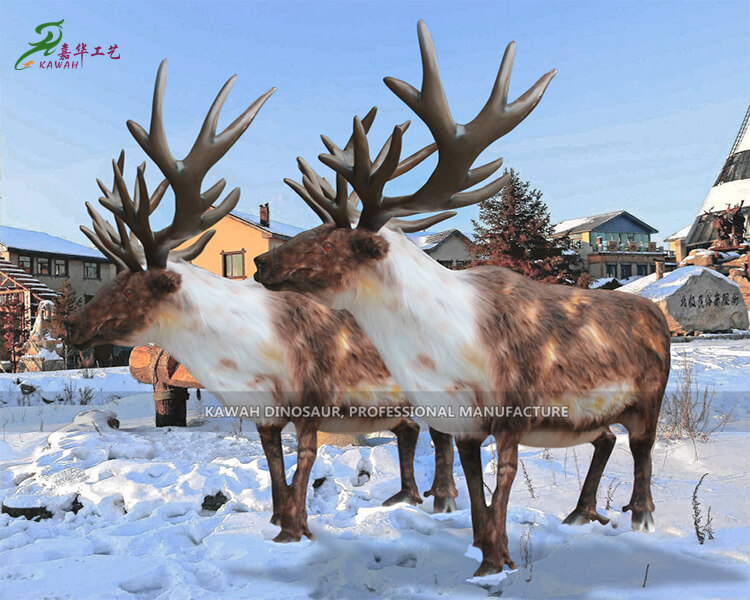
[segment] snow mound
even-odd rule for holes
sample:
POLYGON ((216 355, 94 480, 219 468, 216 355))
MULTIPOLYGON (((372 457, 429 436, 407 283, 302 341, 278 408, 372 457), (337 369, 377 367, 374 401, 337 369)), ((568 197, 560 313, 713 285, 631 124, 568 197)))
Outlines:
MULTIPOLYGON (((645 286, 637 291, 632 291, 636 288, 624 289, 629 286, 623 286, 619 291, 629 291, 632 293, 636 293, 655 302, 660 302, 680 289, 689 279, 706 273, 724 282, 732 285, 739 289, 739 285, 723 275, 712 269, 700 266, 690 266, 679 268, 665 275, 662 279, 645 286)), ((641 282, 635 281, 632 285, 636 285, 641 282)))

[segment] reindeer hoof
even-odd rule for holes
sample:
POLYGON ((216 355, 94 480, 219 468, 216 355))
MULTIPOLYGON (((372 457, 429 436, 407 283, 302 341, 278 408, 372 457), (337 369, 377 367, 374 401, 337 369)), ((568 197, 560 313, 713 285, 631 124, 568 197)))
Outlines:
POLYGON ((383 502, 383 506, 391 506, 402 502, 414 505, 422 504, 423 500, 418 493, 402 490, 389 498, 383 502))
POLYGON ((301 535, 295 535, 287 531, 283 530, 275 537, 271 540, 276 543, 286 543, 299 542, 301 538, 301 535))
POLYGON ((276 514, 273 514, 270 520, 270 523, 274 525, 280 526, 281 524, 281 516, 276 514))
POLYGON ((481 577, 502 572, 505 565, 507 565, 511 571, 517 568, 515 562, 508 557, 499 561, 499 565, 485 559, 483 560, 479 567, 474 573, 473 577, 481 577))
POLYGON ((437 514, 440 513, 449 513, 453 512, 457 510, 457 505, 454 498, 450 497, 441 497, 435 496, 433 503, 433 513, 437 514))
POLYGON ((583 525, 593 521, 597 521, 603 525, 607 525, 610 521, 610 519, 599 514, 595 509, 591 510, 576 508, 563 520, 563 524, 572 526, 579 525, 583 525))
POLYGON ((654 520, 651 512, 643 511, 633 511, 631 519, 631 526, 633 531, 639 531, 649 533, 653 533, 655 530, 654 520))

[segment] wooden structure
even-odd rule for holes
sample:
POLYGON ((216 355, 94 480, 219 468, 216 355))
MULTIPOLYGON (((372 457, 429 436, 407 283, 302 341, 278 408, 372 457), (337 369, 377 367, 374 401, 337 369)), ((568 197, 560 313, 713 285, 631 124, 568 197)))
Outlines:
POLYGON ((155 413, 155 427, 174 426, 186 427, 188 388, 198 389, 203 387, 183 366, 158 346, 150 345, 137 347, 131 352, 129 364, 131 373, 138 381, 153 385, 154 389, 155 413))
POLYGON ((0 305, 16 298, 24 305, 24 325, 29 326, 36 314, 37 308, 42 300, 53 300, 58 294, 16 265, 9 261, 0 259, 0 305))

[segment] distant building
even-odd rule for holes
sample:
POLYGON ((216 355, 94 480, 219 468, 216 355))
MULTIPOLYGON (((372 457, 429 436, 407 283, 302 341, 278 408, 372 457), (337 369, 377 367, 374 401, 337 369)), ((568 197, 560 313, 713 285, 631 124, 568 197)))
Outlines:
POLYGON ((102 284, 114 278, 116 273, 115 266, 97 250, 42 232, 0 225, 0 259, 10 262, 48 288, 58 292, 63 280, 67 278, 81 300, 89 300, 98 290, 102 284))
POLYGON ((476 258, 471 253, 472 240, 458 229, 450 229, 439 232, 428 232, 407 234, 425 253, 441 264, 449 268, 456 268, 466 266, 476 258))
MULTIPOLYGON (((233 211, 213 226, 216 232, 201 254, 190 262, 213 273, 232 279, 247 279, 255 273, 255 265, 253 261, 255 257, 280 245, 305 229, 271 220, 268 204, 260 205, 260 217, 240 211, 233 211)), ((186 247, 198 239, 197 235, 180 247, 186 247)))
POLYGON ((621 280, 625 280, 635 276, 642 276, 655 272, 657 261, 664 261, 668 254, 651 239, 651 235, 659 231, 626 211, 620 210, 613 212, 564 221, 554 226, 554 237, 560 237, 567 234, 573 241, 577 251, 584 260, 589 274, 596 278, 612 277, 621 280))

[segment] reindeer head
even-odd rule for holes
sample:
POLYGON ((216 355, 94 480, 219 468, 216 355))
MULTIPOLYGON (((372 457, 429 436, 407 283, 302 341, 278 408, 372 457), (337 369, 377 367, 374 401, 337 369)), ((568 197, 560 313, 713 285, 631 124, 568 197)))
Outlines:
POLYGON ((101 252, 113 261, 119 272, 116 278, 101 288, 93 299, 65 322, 71 343, 80 348, 106 343, 133 345, 149 342, 148 332, 159 320, 181 285, 181 276, 168 268, 167 260, 190 260, 200 254, 216 231, 209 229, 234 208, 240 197, 239 188, 233 189, 217 207, 212 206, 223 192, 226 183, 224 178, 202 193, 202 182, 209 169, 222 157, 244 132, 275 87, 262 95, 220 134, 215 133, 219 115, 236 77, 230 78, 221 89, 209 110, 194 145, 184 159, 176 161, 169 149, 163 124, 163 101, 166 78, 166 59, 159 66, 154 91, 150 132, 130 120, 126 124, 134 138, 164 174, 165 178, 150 197, 144 178, 145 162, 137 170, 135 190, 132 199, 123 178, 124 153, 113 163, 114 183, 110 191, 100 180, 96 180, 104 195, 99 202, 114 214, 116 229, 103 219, 90 204, 86 203, 95 231, 80 227, 83 232, 101 252), (176 197, 173 221, 162 230, 152 232, 149 219, 170 185, 176 197), (185 249, 174 250, 199 233, 198 240, 185 249))
POLYGON ((515 45, 510 43, 505 52, 490 98, 476 117, 467 124, 458 124, 452 118, 439 75, 434 45, 426 25, 420 20, 418 29, 423 71, 422 89, 418 91, 407 83, 393 78, 385 78, 386 85, 423 120, 436 142, 400 162, 402 138, 410 122, 397 125, 373 162, 370 157, 367 134, 375 114, 375 108, 361 120, 355 116, 352 136, 344 148, 340 149, 326 137, 321 137, 330 154, 320 154, 319 159, 337 174, 336 192, 302 160, 297 159, 303 176, 302 185, 290 180, 285 180, 326 224, 301 234, 289 242, 256 258, 257 271, 254 278, 267 287, 305 292, 338 291, 357 278, 359 273, 387 255, 389 248, 380 231, 386 225, 406 231, 424 229, 456 213, 442 213, 417 221, 407 221, 397 218, 445 210, 450 210, 477 203, 499 192, 508 180, 505 175, 478 189, 465 191, 491 176, 502 165, 502 159, 471 169, 472 164, 485 148, 517 126, 538 104, 555 71, 548 72, 517 100, 509 104, 507 98, 515 45), (385 184, 414 167, 436 150, 438 154, 437 166, 422 187, 412 194, 395 197, 384 196, 385 184), (360 199, 362 204, 361 214, 352 209, 360 199), (347 183, 353 187, 353 195, 347 196, 347 183), (352 229, 352 221, 358 218, 357 226, 352 229))

